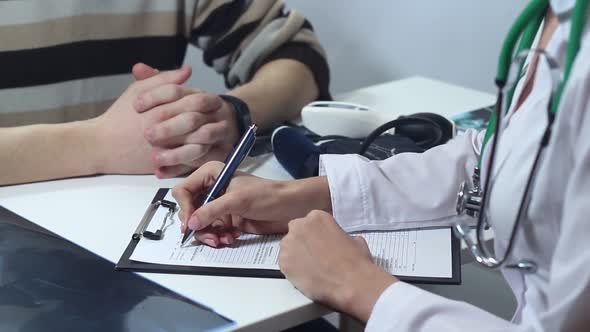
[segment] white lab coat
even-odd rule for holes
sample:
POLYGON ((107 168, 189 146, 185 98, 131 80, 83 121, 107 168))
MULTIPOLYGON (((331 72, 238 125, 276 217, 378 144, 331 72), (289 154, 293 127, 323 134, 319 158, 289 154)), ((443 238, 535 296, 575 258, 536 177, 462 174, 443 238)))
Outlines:
MULTIPOLYGON (((469 304, 446 299, 402 282, 391 285, 380 297, 373 310, 367 326, 368 331, 579 331, 590 330, 590 40, 587 28, 554 125, 554 133, 545 153, 532 188, 531 200, 518 231, 511 262, 529 258, 538 264, 538 273, 527 274, 505 268, 502 272, 519 302, 513 321, 508 322, 469 304)), ((321 159, 321 173, 328 177, 335 219, 345 230, 394 229, 443 225, 451 225, 456 221, 455 210, 456 196, 460 182, 470 180, 481 146, 481 134, 469 132, 444 145, 430 150, 423 154, 401 154, 379 163, 356 156, 325 155, 321 159)), ((546 62, 540 61, 532 92, 517 112, 510 111, 504 122, 493 174, 488 215, 495 233, 496 253, 503 253, 546 122, 546 109, 550 93, 549 72, 546 62)), ((558 59, 563 59, 569 29, 560 24, 545 50, 558 59)), ((520 82, 513 100, 517 100, 526 78, 520 82)), ((486 149, 484 156, 484 171, 488 162, 490 149, 486 149)))

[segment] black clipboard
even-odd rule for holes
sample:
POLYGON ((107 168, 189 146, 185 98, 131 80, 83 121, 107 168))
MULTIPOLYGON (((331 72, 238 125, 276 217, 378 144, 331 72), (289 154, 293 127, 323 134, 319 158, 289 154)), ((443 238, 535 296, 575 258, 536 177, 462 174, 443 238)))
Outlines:
MULTIPOLYGON (((181 274, 207 275, 216 276, 243 277, 268 278, 286 278, 279 270, 263 269, 255 269, 233 268, 186 266, 177 265, 157 264, 133 261, 130 258, 140 239, 132 236, 130 242, 115 267, 116 270, 123 271, 181 274)), ((406 282, 417 284, 461 284, 461 266, 460 241, 451 233, 452 269, 452 278, 423 277, 395 276, 399 279, 406 282)), ((152 205, 163 200, 170 188, 160 188, 150 203, 152 205)))

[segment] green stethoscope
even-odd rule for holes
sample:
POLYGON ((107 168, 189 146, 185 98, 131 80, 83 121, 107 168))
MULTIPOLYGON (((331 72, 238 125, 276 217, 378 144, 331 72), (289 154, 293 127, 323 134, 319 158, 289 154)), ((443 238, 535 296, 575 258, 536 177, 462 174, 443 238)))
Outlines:
MULTIPOLYGON (((470 216, 478 219, 476 230, 476 242, 470 236, 471 228, 463 222, 457 223, 454 227, 454 233, 465 242, 468 248, 478 263, 488 268, 495 269, 502 267, 513 268, 529 273, 535 273, 538 265, 532 260, 521 260, 515 263, 506 263, 512 251, 518 226, 528 201, 530 189, 543 151, 550 141, 552 127, 559 105, 562 93, 570 75, 571 69, 579 49, 584 25, 588 0, 577 0, 571 14, 570 38, 568 43, 564 70, 558 85, 554 89, 547 110, 548 122, 536 154, 510 235, 506 250, 502 258, 496 258, 484 244, 483 232, 487 225, 485 209, 488 200, 491 175, 493 169, 500 127, 504 98, 506 96, 506 105, 510 105, 514 92, 515 86, 504 92, 506 86, 513 56, 530 48, 541 25, 549 4, 549 0, 533 0, 527 6, 512 26, 503 44, 499 60, 497 75, 495 82, 499 90, 495 111, 491 118, 486 131, 478 164, 475 168, 473 176, 473 187, 464 181, 457 196, 457 214, 470 216), (479 171, 482 161, 483 151, 493 134, 495 138, 492 143, 488 169, 486 176, 486 188, 481 192, 479 171), (519 41, 519 46, 515 53, 516 46, 519 41)), ((520 61, 518 77, 522 74, 524 61, 520 61)))

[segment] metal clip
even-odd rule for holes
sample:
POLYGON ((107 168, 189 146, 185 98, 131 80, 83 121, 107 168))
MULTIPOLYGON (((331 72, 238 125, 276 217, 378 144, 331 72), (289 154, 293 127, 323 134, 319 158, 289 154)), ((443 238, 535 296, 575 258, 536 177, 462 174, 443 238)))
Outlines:
POLYGON ((176 203, 164 200, 163 199, 160 203, 161 206, 168 208, 168 211, 165 216, 160 227, 154 232, 149 231, 145 230, 143 232, 143 236, 148 239, 153 240, 161 240, 168 220, 170 220, 176 211, 176 203))
POLYGON ((177 204, 173 202, 164 200, 160 200, 153 203, 149 205, 144 215, 132 237, 133 240, 139 240, 143 236, 149 239, 156 240, 161 240, 163 236, 163 232, 165 231, 167 222, 171 219, 173 215, 177 210, 177 204), (161 206, 169 209, 161 225, 155 232, 145 231, 151 221, 157 210, 161 206))

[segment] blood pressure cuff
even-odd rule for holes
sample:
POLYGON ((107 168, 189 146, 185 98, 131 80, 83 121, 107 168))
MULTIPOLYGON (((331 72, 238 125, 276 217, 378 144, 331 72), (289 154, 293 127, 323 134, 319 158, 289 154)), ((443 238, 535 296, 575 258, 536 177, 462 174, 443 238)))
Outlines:
POLYGON ((324 154, 360 154, 372 160, 384 160, 396 154, 409 152, 420 153, 430 148, 447 142, 454 134, 453 124, 440 115, 429 113, 420 113, 409 116, 402 117, 384 124, 375 130, 364 139, 356 139, 340 136, 319 136, 303 127, 291 127, 285 126, 277 128, 273 133, 270 140, 272 150, 280 164, 295 178, 304 178, 318 175, 319 167, 319 155, 324 154), (387 133, 391 128, 395 128, 395 134, 387 133))
MULTIPOLYGON (((413 152, 420 153, 425 151, 425 149, 420 147, 414 141, 407 137, 402 135, 383 134, 374 140, 363 154, 366 157, 372 160, 384 160, 396 154, 406 152, 413 152)), ((322 154, 347 154, 356 153, 363 143, 363 139, 357 139, 343 138, 326 141, 319 144, 320 152, 322 154)))
MULTIPOLYGON (((272 143, 273 151, 278 161, 288 172, 292 176, 297 179, 310 177, 318 175, 319 167, 319 156, 322 154, 352 154, 357 153, 363 143, 363 139, 340 138, 336 138, 315 142, 317 138, 304 128, 298 127, 282 127, 273 132, 272 143)), ((415 152, 419 153, 426 150, 419 146, 411 139, 405 136, 399 135, 384 134, 376 138, 368 147, 363 155, 372 160, 383 160, 388 158, 395 154, 407 152, 415 152)))

